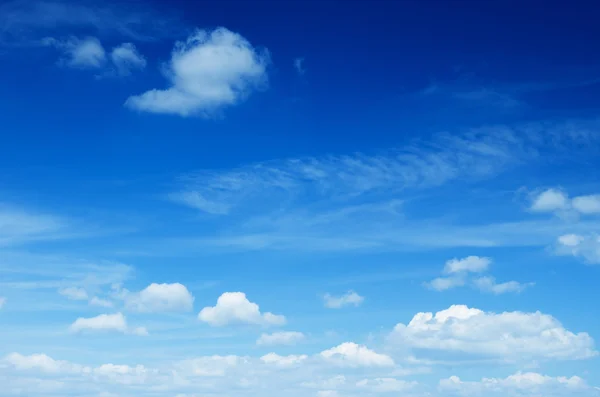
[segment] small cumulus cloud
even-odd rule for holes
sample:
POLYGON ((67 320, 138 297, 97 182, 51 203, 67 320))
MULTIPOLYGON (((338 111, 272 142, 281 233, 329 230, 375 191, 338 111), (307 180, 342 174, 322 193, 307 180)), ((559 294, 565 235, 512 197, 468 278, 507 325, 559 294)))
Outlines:
POLYGON ((124 43, 112 49, 110 56, 110 58, 118 74, 122 76, 127 76, 131 74, 133 70, 145 69, 147 63, 145 58, 141 55, 133 43, 124 43))
POLYGON ((510 281, 501 283, 497 283, 494 277, 490 276, 483 276, 476 278, 472 278, 471 274, 476 273, 478 274, 487 272, 492 262, 491 258, 475 256, 470 256, 460 259, 456 258, 446 261, 443 272, 446 276, 436 278, 429 282, 425 283, 425 286, 437 291, 444 291, 470 284, 481 291, 498 295, 506 293, 517 293, 522 291, 528 287, 534 285, 534 283, 522 283, 515 281, 510 281))
POLYGON ((250 324, 268 326, 272 325, 276 326, 285 324, 287 319, 282 315, 277 315, 269 312, 261 313, 259 306, 255 303, 248 300, 245 294, 241 292, 225 292, 219 297, 215 306, 211 307, 206 307, 201 310, 198 316, 200 320, 207 323, 212 326, 223 326, 231 324, 250 324))
POLYGON ((184 311, 189 311, 193 309, 194 298, 185 286, 179 283, 163 284, 153 283, 138 293, 130 293, 126 292, 125 302, 126 308, 134 311, 143 312, 161 312, 184 311))
POLYGON ((198 115, 208 117, 226 107, 234 105, 242 101, 253 91, 266 87, 268 81, 267 70, 270 59, 267 51, 254 48, 250 42, 239 34, 222 27, 212 31, 200 30, 193 34, 184 42, 178 42, 173 51, 166 73, 170 83, 169 89, 154 89, 129 98, 125 103, 127 107, 141 111, 186 116, 198 115))
POLYGON ((90 318, 85 318, 81 317, 71 324, 70 331, 74 333, 79 333, 85 331, 108 331, 132 334, 141 336, 148 335, 147 331, 144 327, 130 328, 128 325, 125 317, 121 312, 114 314, 104 314, 90 318))
POLYGON ((338 309, 349 305, 358 306, 363 303, 364 297, 361 296, 354 291, 350 291, 345 294, 340 296, 333 296, 329 294, 325 294, 323 298, 324 300, 325 307, 334 309, 338 309))

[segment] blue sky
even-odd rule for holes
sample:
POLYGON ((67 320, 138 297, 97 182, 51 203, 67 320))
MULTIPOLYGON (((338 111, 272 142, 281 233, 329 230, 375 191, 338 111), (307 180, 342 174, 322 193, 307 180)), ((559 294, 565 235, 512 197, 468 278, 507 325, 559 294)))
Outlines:
POLYGON ((598 290, 600 255, 600 188, 596 171, 600 166, 600 55, 593 45, 600 34, 597 9, 591 4, 551 6, 537 2, 408 1, 398 2, 325 1, 105 2, 16 1, 0 4, 0 384, 0 396, 194 397, 207 396, 520 396, 600 396, 598 290))

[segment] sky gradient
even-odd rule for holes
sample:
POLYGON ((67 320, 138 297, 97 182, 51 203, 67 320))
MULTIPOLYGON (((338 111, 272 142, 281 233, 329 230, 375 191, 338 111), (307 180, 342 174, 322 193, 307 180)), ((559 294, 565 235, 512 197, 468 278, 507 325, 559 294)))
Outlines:
POLYGON ((275 396, 305 397, 600 396, 599 315, 600 247, 600 53, 597 49, 600 10, 591 3, 435 1, 168 1, 74 2, 17 0, 0 3, 0 382, 0 396, 148 397, 275 396))

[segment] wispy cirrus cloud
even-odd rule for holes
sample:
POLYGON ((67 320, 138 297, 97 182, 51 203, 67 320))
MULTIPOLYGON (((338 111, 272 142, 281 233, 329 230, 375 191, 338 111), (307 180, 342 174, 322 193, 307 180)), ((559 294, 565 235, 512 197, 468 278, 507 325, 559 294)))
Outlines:
MULTIPOLYGON (((466 187, 533 163, 543 167, 549 159, 564 161, 575 153, 581 158, 598 152, 600 124, 597 119, 560 123, 532 123, 514 126, 500 126, 472 129, 456 135, 438 134, 427 140, 418 140, 403 148, 372 154, 361 153, 343 156, 331 156, 285 159, 251 164, 228 170, 203 170, 183 176, 180 180, 181 189, 171 193, 170 198, 174 201, 213 216, 228 217, 229 229, 220 229, 214 235, 188 239, 190 244, 232 249, 368 250, 394 250, 421 247, 490 247, 502 245, 546 245, 565 229, 561 219, 531 219, 481 223, 471 221, 454 224, 450 218, 414 219, 404 206, 414 197, 430 194, 450 183, 459 183, 466 187)), ((594 219, 573 225, 580 232, 598 227, 594 219)))

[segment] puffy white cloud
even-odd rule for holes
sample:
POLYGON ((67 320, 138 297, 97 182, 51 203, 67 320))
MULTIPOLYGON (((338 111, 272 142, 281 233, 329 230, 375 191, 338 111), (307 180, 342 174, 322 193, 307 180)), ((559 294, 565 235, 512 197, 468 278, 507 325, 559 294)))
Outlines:
POLYGON ((490 276, 484 276, 486 277, 481 277, 474 280, 475 286, 482 291, 492 293, 498 295, 506 293, 517 293, 521 292, 528 287, 534 285, 534 283, 520 283, 516 281, 512 281, 500 283, 496 283, 495 278, 490 276))
POLYGON ((285 332, 276 332, 269 334, 264 333, 257 339, 256 344, 259 345, 265 345, 269 346, 274 345, 293 345, 305 339, 305 335, 301 332, 291 331, 285 332))
POLYGON ((47 38, 43 40, 43 44, 55 47, 63 52, 64 58, 61 59, 61 63, 74 68, 101 68, 104 64, 106 60, 106 54, 102 45, 98 39, 94 37, 88 37, 81 39, 73 37, 63 41, 52 38, 47 38))
POLYGON ((450 275, 446 277, 439 277, 424 285, 437 291, 443 291, 458 287, 466 286, 468 282, 481 291, 497 294, 501 294, 511 292, 520 292, 529 286, 535 285, 531 283, 522 284, 516 281, 497 283, 494 277, 490 276, 482 276, 474 279, 469 273, 482 273, 487 271, 492 261, 489 257, 469 256, 461 259, 454 258, 446 262, 444 269, 444 273, 450 275))
POLYGON ((519 372, 506 378, 484 378, 480 381, 474 382, 466 382, 455 376, 445 379, 440 380, 438 389, 442 392, 468 396, 485 396, 489 395, 516 396, 534 395, 538 396, 572 395, 573 392, 582 391, 591 389, 582 378, 575 376, 569 378, 565 377, 552 377, 532 372, 519 372))
POLYGON ((89 368, 79 365, 70 363, 66 361, 62 361, 56 360, 44 354, 34 354, 26 356, 18 353, 11 353, 4 357, 2 361, 17 370, 36 370, 41 372, 54 374, 63 373, 68 373, 89 372, 89 368))
POLYGON ((185 286, 179 283, 167 284, 165 283, 161 284, 153 283, 138 293, 132 294, 127 294, 125 301, 126 307, 131 310, 142 312, 159 312, 182 311, 188 311, 193 309, 193 305, 194 299, 192 295, 185 286))
POLYGON ((80 317, 75 322, 71 324, 70 329, 71 331, 76 333, 88 330, 91 331, 115 331, 123 333, 128 333, 136 335, 143 336, 148 334, 147 330, 143 327, 134 328, 132 329, 128 327, 125 316, 121 313, 114 314, 104 314, 89 318, 80 317))
POLYGON ((587 264, 600 264, 600 236, 593 234, 584 236, 575 234, 566 234, 558 238, 555 250, 556 255, 569 255, 582 258, 587 264))
POLYGON ((583 214, 600 214, 600 195, 596 194, 597 195, 592 195, 580 196, 573 198, 572 203, 573 208, 579 212, 583 214))
POLYGON ((85 289, 81 288, 73 287, 69 287, 67 288, 63 288, 58 291, 60 295, 64 296, 69 299, 72 300, 87 300, 88 298, 88 294, 85 289))
POLYGON ((124 43, 114 48, 111 52, 110 58, 116 69, 119 75, 124 76, 130 75, 132 70, 137 69, 142 69, 146 67, 146 60, 138 51, 134 44, 130 43, 124 43))
POLYGON ((389 337, 390 342, 421 349, 439 350, 489 356, 506 359, 583 359, 597 355, 592 338, 586 332, 576 333, 566 330, 558 320, 551 316, 538 312, 533 313, 513 312, 495 313, 487 312, 461 305, 454 305, 449 308, 436 313, 424 312, 416 314, 408 325, 397 324, 389 337))
POLYGON ((570 215, 571 217, 580 215, 589 215, 600 214, 600 194, 584 195, 575 197, 571 199, 566 192, 558 189, 547 189, 533 198, 530 210, 536 212, 547 212, 554 213, 561 216, 566 216, 570 215))
POLYGON ((361 296, 354 291, 350 291, 345 294, 341 296, 333 296, 329 294, 324 295, 324 301, 325 307, 330 308, 336 309, 341 308, 345 306, 351 305, 358 306, 364 301, 364 297, 361 296))
POLYGON ((356 383, 356 386, 362 389, 369 391, 378 393, 395 392, 401 392, 406 391, 412 389, 417 386, 417 382, 409 381, 399 380, 395 378, 377 378, 373 379, 364 379, 356 383))
POLYGON ((455 258, 447 261, 444 268, 444 272, 448 274, 472 272, 477 273, 485 272, 488 268, 491 263, 491 259, 486 257, 473 256, 469 256, 461 259, 455 258))
POLYGON ((199 30, 188 38, 186 42, 178 42, 173 51, 166 75, 170 81, 171 86, 166 89, 154 89, 137 96, 130 97, 126 102, 126 106, 143 111, 175 114, 183 116, 198 115, 208 116, 224 107, 233 105, 241 101, 252 91, 267 84, 267 66, 269 62, 268 52, 256 50, 244 37, 225 28, 219 28, 212 31, 199 30))
POLYGON ((275 353, 271 352, 261 357, 260 360, 266 364, 275 365, 281 367, 288 367, 296 365, 301 363, 309 357, 306 355, 295 355, 281 356, 275 353))
POLYGON ((561 190, 557 189, 547 189, 539 194, 535 197, 533 199, 530 209, 536 212, 552 212, 569 209, 570 205, 569 199, 567 194, 561 190))
POLYGON ((365 346, 350 342, 346 342, 327 350, 321 352, 320 356, 324 359, 338 365, 356 367, 380 367, 393 366, 394 362, 392 358, 384 354, 377 353, 369 349, 365 346))
POLYGON ((282 325, 286 323, 286 318, 282 315, 276 315, 269 312, 261 313, 258 304, 249 301, 244 293, 240 292, 225 292, 218 298, 217 303, 214 307, 206 307, 201 310, 198 316, 200 320, 214 326, 222 326, 230 324, 239 324, 274 325, 282 325))

